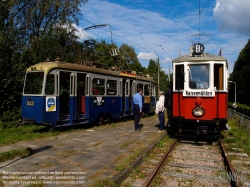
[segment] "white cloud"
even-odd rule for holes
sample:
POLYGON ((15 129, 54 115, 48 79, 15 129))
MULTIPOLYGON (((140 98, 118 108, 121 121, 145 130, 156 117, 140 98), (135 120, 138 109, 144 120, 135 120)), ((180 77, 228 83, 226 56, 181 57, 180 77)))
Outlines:
POLYGON ((155 60, 158 58, 154 53, 149 53, 139 52, 139 54, 137 56, 138 59, 145 60, 152 60, 150 59, 155 60))
POLYGON ((85 33, 87 32, 80 27, 74 24, 73 26, 75 27, 77 31, 76 30, 76 34, 79 38, 79 40, 84 41, 84 40, 95 39, 96 37, 96 36, 90 33, 85 33))
POLYGON ((249 22, 250 14, 250 0, 217 0, 216 6, 213 11, 214 11, 214 16, 217 20, 219 24, 220 29, 225 30, 237 31, 238 32, 242 34, 250 35, 250 20, 249 22))
POLYGON ((168 64, 172 62, 172 59, 167 57, 168 58, 164 58, 161 62, 163 63, 161 63, 162 65, 166 63, 168 63, 168 64))

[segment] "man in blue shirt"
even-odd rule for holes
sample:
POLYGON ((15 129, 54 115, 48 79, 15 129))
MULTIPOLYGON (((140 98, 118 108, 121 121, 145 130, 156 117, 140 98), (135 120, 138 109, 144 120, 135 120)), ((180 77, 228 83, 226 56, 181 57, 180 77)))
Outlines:
POLYGON ((142 95, 142 89, 138 88, 137 91, 137 93, 133 96, 134 110, 134 120, 135 130, 140 130, 139 123, 140 119, 140 115, 142 111, 142 98, 141 93, 142 95))

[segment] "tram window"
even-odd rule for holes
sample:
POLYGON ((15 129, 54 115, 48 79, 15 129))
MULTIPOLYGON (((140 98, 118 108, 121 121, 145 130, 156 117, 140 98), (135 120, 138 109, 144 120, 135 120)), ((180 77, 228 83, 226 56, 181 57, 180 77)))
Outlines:
POLYGON ((139 87, 142 91, 143 89, 143 84, 137 84, 137 90, 139 87))
POLYGON ((42 72, 34 72, 30 73, 27 73, 26 76, 24 91, 24 94, 40 94, 42 93, 43 81, 44 73, 42 72))
POLYGON ((189 70, 189 87, 192 89, 207 89, 209 84, 208 82, 209 80, 209 67, 208 65, 200 64, 198 65, 190 65, 189 70))
POLYGON ((81 73, 78 73, 77 76, 77 89, 78 95, 82 95, 85 96, 85 81, 86 75, 81 73))
POLYGON ((49 74, 51 75, 47 75, 45 90, 45 94, 49 95, 53 95, 55 92, 55 78, 54 74, 49 74))
POLYGON ((105 80, 103 79, 97 78, 93 78, 92 83, 92 94, 95 95, 104 95, 105 93, 105 80))
POLYGON ((144 94, 145 96, 149 96, 150 94, 150 85, 146 84, 144 86, 144 94))
POLYGON ((70 87, 70 76, 71 72, 67 72, 61 71, 60 74, 60 95, 64 95, 67 96, 69 95, 70 87))
POLYGON ((129 95, 128 90, 129 92, 128 82, 124 83, 126 84, 125 87, 126 91, 125 89, 125 94, 126 96, 129 95))
POLYGON ((107 95, 117 95, 117 81, 111 80, 107 80, 107 95))
POLYGON ((176 65, 175 68, 175 81, 176 79, 175 84, 175 88, 178 89, 183 90, 184 88, 184 65, 176 65))
POLYGON ((223 90, 223 64, 215 64, 214 67, 214 88, 215 86, 217 90, 223 90))

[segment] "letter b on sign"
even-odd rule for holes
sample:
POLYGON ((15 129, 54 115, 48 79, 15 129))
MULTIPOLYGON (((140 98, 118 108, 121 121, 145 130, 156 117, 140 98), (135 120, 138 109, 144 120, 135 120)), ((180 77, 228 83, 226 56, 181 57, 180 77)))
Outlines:
POLYGON ((203 53, 203 52, 205 48, 203 44, 199 43, 195 44, 194 45, 194 52, 195 54, 199 54, 203 53))

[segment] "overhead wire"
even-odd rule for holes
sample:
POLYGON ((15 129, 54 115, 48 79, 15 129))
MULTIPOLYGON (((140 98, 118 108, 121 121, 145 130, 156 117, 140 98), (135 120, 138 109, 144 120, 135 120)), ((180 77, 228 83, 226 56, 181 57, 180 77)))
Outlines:
MULTIPOLYGON (((139 45, 134 43, 134 42, 129 41, 129 40, 118 35, 113 32, 112 33, 112 34, 130 43, 140 48, 146 50, 144 51, 150 52, 155 54, 155 53, 139 45)), ((82 20, 84 20, 94 25, 95 25, 95 24, 85 19, 82 20)), ((156 56, 160 57, 160 58, 164 59, 165 58, 161 56, 156 54, 156 56)), ((109 32, 111 31, 106 30, 108 29, 100 28, 105 30, 109 32)), ((88 36, 89 38, 94 39, 92 38, 88 36)))
MULTIPOLYGON (((178 32, 186 25, 188 26, 188 23, 187 25, 184 21, 185 25, 184 24, 171 35, 168 37, 167 38, 165 42, 170 38, 171 38, 178 32)), ((194 19, 194 18, 198 16, 196 15, 199 15, 201 10, 202 10, 206 7, 211 0, 207 0, 209 1, 201 8, 203 9, 200 9, 199 13, 198 11, 198 14, 196 14, 192 17, 191 18, 190 20, 194 19)), ((161 44, 162 45, 165 43, 161 44)))
MULTIPOLYGON (((129 43, 130 43, 148 52, 150 52, 156 55, 157 56, 162 59, 166 59, 165 58, 152 51, 148 50, 148 49, 137 44, 123 37, 118 35, 113 32, 112 33, 112 34, 128 42, 129 43)), ((184 23, 183 25, 168 37, 167 38, 164 43, 162 43, 163 44, 157 44, 153 42, 147 41, 149 43, 153 43, 151 44, 157 45, 166 53, 168 57, 172 60, 172 58, 171 57, 163 47, 163 46, 166 41, 170 39, 171 38, 184 27, 184 23)), ((196 13, 193 17, 192 16, 190 20, 194 19, 198 15, 200 17, 201 10, 203 10, 208 4, 211 0, 208 0, 206 4, 200 9, 200 3, 199 6, 199 11, 197 15, 196 13)), ((85 19, 81 19, 93 25, 97 25, 96 24, 85 19)), ((110 31, 104 28, 100 28, 106 31, 110 32, 110 31)), ((86 36, 96 41, 96 40, 84 34, 86 36)), ((200 32, 200 25, 199 26, 199 34, 200 32)), ((185 25, 187 25, 186 22, 185 25)), ((199 23, 200 24, 200 20, 199 23)))

